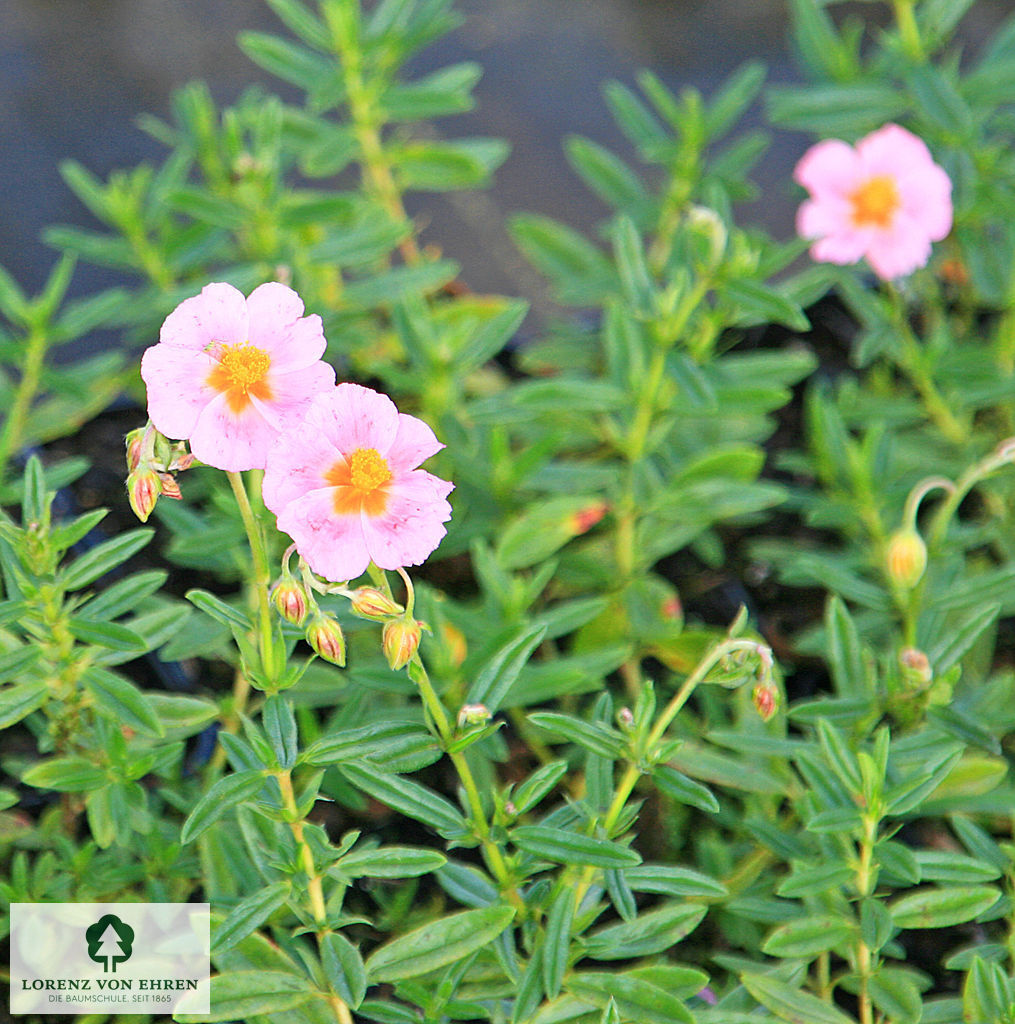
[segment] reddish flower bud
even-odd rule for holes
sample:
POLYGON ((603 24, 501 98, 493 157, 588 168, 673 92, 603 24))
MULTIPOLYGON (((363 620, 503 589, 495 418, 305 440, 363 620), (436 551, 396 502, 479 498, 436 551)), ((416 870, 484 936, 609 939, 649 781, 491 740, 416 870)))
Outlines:
POLYGON ((368 619, 379 620, 402 614, 405 609, 378 589, 370 587, 362 587, 354 591, 351 598, 351 609, 355 615, 368 619))
POLYGON ((491 719, 491 713, 485 705, 481 704, 465 704, 460 710, 457 719, 458 727, 480 725, 486 724, 491 719))
POLYGON ((757 712, 763 721, 767 722, 772 718, 778 709, 779 699, 778 691, 771 682, 763 682, 756 685, 752 693, 752 701, 757 712))
POLYGON ((422 631, 421 624, 414 620, 399 619, 388 622, 384 627, 382 639, 383 652, 391 668, 397 671, 404 667, 412 658, 418 649, 422 631))
POLYGON ((158 474, 149 469, 137 469, 128 476, 127 485, 129 500, 132 509, 141 522, 146 522, 151 514, 162 491, 162 483, 158 474))
POLYGON ((933 671, 927 655, 917 648, 907 647, 900 652, 899 661, 907 680, 916 684, 923 686, 930 682, 933 677, 933 671))
POLYGON ((608 510, 608 505, 604 502, 596 502, 570 515, 570 525, 575 536, 585 533, 601 520, 608 510))
POLYGON ((906 528, 895 533, 889 540, 886 555, 886 568, 890 580, 904 589, 911 589, 918 583, 925 570, 927 562, 927 552, 925 544, 919 534, 911 528, 906 528))
POLYGON ((320 658, 342 667, 345 665, 345 638, 337 621, 318 613, 307 628, 306 633, 307 641, 320 658))
POLYGON ((271 600, 278 614, 285 620, 297 626, 302 624, 308 612, 308 603, 306 593, 302 586, 291 577, 287 579, 283 577, 271 592, 271 600))
POLYGON ((145 428, 137 428, 126 435, 125 443, 126 445, 126 457, 128 473, 134 472, 139 466, 141 457, 143 440, 145 432, 145 428))
POLYGON ((162 495, 168 498, 178 500, 182 500, 182 495, 179 485, 174 476, 170 473, 159 472, 158 476, 160 480, 162 489, 162 495))
POLYGON ((661 617, 668 620, 680 620, 683 614, 682 603, 679 597, 675 594, 663 601, 660 610, 661 617))

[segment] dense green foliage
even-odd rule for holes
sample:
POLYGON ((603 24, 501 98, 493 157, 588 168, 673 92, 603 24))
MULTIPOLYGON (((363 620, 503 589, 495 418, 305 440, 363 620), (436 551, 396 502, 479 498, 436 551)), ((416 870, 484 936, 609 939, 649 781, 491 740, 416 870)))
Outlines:
MULTIPOLYGON (((436 139, 427 122, 470 109, 480 68, 466 62, 411 79, 406 64, 458 22, 449 0, 268 0, 285 31, 240 37, 250 59, 304 94, 301 106, 255 91, 221 111, 199 83, 175 96, 173 123, 145 122, 166 147, 165 161, 99 179, 69 162, 63 176, 104 230, 52 227, 47 239, 63 253, 42 296, 29 300, 0 272, 0 689, 2 901, 205 900, 213 904, 213 1013, 177 1019, 320 1024, 325 1021, 647 1022, 861 1024, 1000 1024, 1015 1021, 1015 788, 1008 773, 1015 719, 1012 618, 1015 613, 1015 16, 980 54, 960 54, 953 34, 973 0, 892 0, 884 30, 823 0, 792 0, 793 41, 806 84, 765 89, 763 67, 748 64, 713 96, 671 92, 651 73, 605 87, 605 100, 631 151, 620 155, 580 137, 566 143, 572 168, 607 208, 593 238, 546 217, 519 212, 508 225, 517 247, 547 279, 562 315, 529 344, 513 346, 526 302, 469 292, 404 210, 407 193, 482 188, 508 153, 497 139, 436 139), (429 631, 403 670, 388 666, 379 622, 352 615, 346 591, 318 597, 348 640, 345 668, 311 656, 302 633, 268 610, 267 594, 287 543, 261 501, 256 470, 243 481, 202 466, 178 475, 183 501, 160 500, 150 524, 81 548, 104 514, 60 515, 53 494, 80 476, 82 464, 18 454, 77 429, 124 389, 142 399, 135 358, 171 309, 211 280, 249 290, 267 279, 289 283, 323 320, 338 378, 371 384, 429 423, 446 446, 431 466, 456 485, 448 537, 415 579, 414 609, 429 631), (922 137, 954 183, 955 228, 922 271, 879 285, 860 268, 810 264, 801 240, 776 241, 736 222, 767 136, 739 129, 743 113, 760 98, 772 126, 852 141, 891 120, 922 137), (683 611, 684 572, 733 575, 746 566, 758 584, 755 605, 724 622, 683 611), (831 293, 853 318, 842 367, 820 371, 806 310, 831 293), (74 303, 63 302, 76 259, 122 270, 134 284, 74 303), (121 332, 122 350, 69 366, 48 357, 100 325, 121 332), (156 690, 136 668, 145 653, 196 667, 192 693, 156 690), (161 569, 131 563, 152 538, 173 567, 203 575, 185 597, 161 569), (794 607, 787 636, 763 601, 774 594, 794 607), (760 348, 757 328, 775 324, 785 340, 760 348), (195 737, 220 726, 210 757, 195 737)), ((403 603, 413 595, 378 569, 369 583, 403 603)))

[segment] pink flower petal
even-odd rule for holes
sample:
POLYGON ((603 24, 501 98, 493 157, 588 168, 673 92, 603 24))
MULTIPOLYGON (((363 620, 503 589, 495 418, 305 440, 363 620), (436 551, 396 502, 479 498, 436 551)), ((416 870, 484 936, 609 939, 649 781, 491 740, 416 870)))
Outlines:
POLYGON ((871 133, 858 142, 856 151, 862 163, 865 176, 883 175, 897 178, 909 168, 932 165, 933 159, 925 143, 907 130, 895 124, 888 124, 871 133))
POLYGON ((395 473, 413 469, 445 447, 442 443, 438 441, 431 428, 424 422, 416 417, 405 414, 399 414, 396 436, 387 454, 387 462, 395 473))
POLYGON ((249 340, 251 344, 269 353, 276 369, 285 372, 310 366, 324 354, 326 347, 321 318, 316 315, 303 317, 304 304, 295 291, 279 283, 269 282, 257 287, 246 300, 249 322, 249 340))
POLYGON ((267 452, 277 433, 252 403, 238 413, 230 409, 226 393, 221 393, 204 407, 190 435, 190 448, 196 459, 226 471, 238 471, 264 468, 267 452))
POLYGON ((863 179, 864 172, 856 153, 848 144, 839 140, 826 140, 811 147, 797 164, 793 174, 794 180, 805 187, 816 197, 828 195, 842 197, 846 196, 854 190, 863 179))
POLYGON ((884 280, 892 280, 909 274, 926 264, 931 254, 931 240, 921 226, 901 213, 890 230, 877 233, 868 246, 867 259, 877 275, 884 280))
POLYGON ((141 375, 148 389, 148 411, 156 429, 171 439, 181 439, 189 437, 203 408, 215 397, 216 392, 206 384, 208 375, 215 364, 214 360, 204 352, 188 350, 170 344, 157 344, 146 350, 141 359, 141 375))
POLYGON ((340 516, 335 512, 333 500, 334 489, 329 487, 309 491, 287 504, 278 518, 278 528, 293 539, 299 552, 314 572, 327 579, 338 582, 355 579, 365 571, 370 561, 359 515, 340 516))
POLYGON ((298 424, 277 437, 268 453, 262 492, 266 506, 278 516, 289 503, 308 491, 329 486, 325 474, 343 455, 323 433, 314 418, 308 415, 298 424))
POLYGON ((333 391, 335 384, 335 370, 328 363, 317 361, 297 370, 281 372, 272 366, 265 381, 271 393, 271 401, 258 403, 265 417, 280 431, 295 425, 303 419, 314 397, 319 394, 333 391))
POLYGON ((206 285, 199 295, 186 299, 169 314, 160 330, 160 343, 190 349, 204 350, 213 343, 237 344, 247 340, 248 325, 246 301, 239 290, 228 284, 219 282, 206 285))
POLYGON ((932 241, 940 241, 950 233, 952 223, 951 182, 944 170, 935 164, 908 169, 899 179, 899 186, 902 199, 902 211, 919 224, 932 241))
POLYGON ((422 470, 415 470, 395 479, 388 487, 388 503, 383 516, 372 518, 364 514, 362 518, 363 532, 371 559, 381 568, 393 569, 403 566, 421 564, 436 548, 447 532, 442 524, 451 518, 452 510, 446 498, 454 486, 422 470))
POLYGON ((372 448, 385 457, 397 435, 399 414, 393 402, 386 396, 356 384, 342 383, 326 395, 326 400, 315 403, 315 416, 319 416, 320 427, 340 451, 349 454, 359 448, 372 448))

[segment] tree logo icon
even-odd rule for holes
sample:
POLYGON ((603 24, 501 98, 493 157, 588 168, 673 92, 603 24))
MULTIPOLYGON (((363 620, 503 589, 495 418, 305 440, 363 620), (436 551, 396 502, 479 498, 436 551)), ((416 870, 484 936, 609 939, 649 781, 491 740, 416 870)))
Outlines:
POLYGON ((92 960, 103 964, 104 972, 116 973, 116 965, 129 959, 132 953, 132 945, 134 938, 134 930, 114 914, 106 914, 85 931, 88 955, 92 960))

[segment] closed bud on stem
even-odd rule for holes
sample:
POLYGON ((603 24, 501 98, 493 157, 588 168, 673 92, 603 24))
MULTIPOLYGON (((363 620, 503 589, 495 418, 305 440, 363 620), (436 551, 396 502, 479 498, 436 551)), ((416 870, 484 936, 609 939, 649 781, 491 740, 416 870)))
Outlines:
POLYGON ((920 580, 926 568, 927 562, 927 549, 920 535, 913 528, 905 528, 896 532, 889 540, 886 555, 886 568, 889 579, 898 586, 908 590, 913 588, 920 580))
POLYGON ((752 692, 752 699, 754 706, 762 721, 767 722, 772 718, 778 709, 779 703, 779 695, 775 685, 769 680, 757 683, 752 692))
POLYGON ((148 468, 140 468, 131 473, 126 480, 130 506, 141 522, 146 522, 154 509, 158 498, 162 492, 162 483, 158 474, 148 468))
POLYGON ((353 592, 351 598, 351 609, 353 613, 363 618, 375 620, 380 620, 400 615, 404 612, 404 608, 378 589, 370 587, 361 587, 353 592))
POLYGON ((418 649, 422 632, 422 625, 414 620, 398 619, 388 622, 384 627, 382 639, 383 652, 392 670, 399 670, 407 665, 418 649))
POLYGON ((143 440, 145 432, 145 428, 137 428, 126 435, 125 443, 126 447, 126 458, 128 473, 133 473, 139 466, 141 459, 143 440))
POLYGON ((576 535, 584 534, 600 521, 605 515, 609 507, 605 502, 599 501, 586 506, 571 514, 569 521, 570 530, 576 535))
POLYGON ((344 635, 337 621, 318 613, 312 620, 306 630, 306 639, 317 655, 323 659, 344 668, 346 651, 344 635))
POLYGON ((899 661, 906 681, 919 686, 924 686, 930 682, 933 677, 933 671, 927 656, 923 651, 912 647, 907 647, 900 652, 899 661))
POLYGON ((271 601, 279 615, 285 620, 297 626, 301 626, 308 612, 308 603, 307 596, 302 586, 291 577, 283 577, 271 591, 271 601))
POLYGON ((468 726, 483 725, 487 723, 491 717, 491 713, 485 705, 481 704, 465 704, 460 710, 457 719, 458 727, 468 726))

